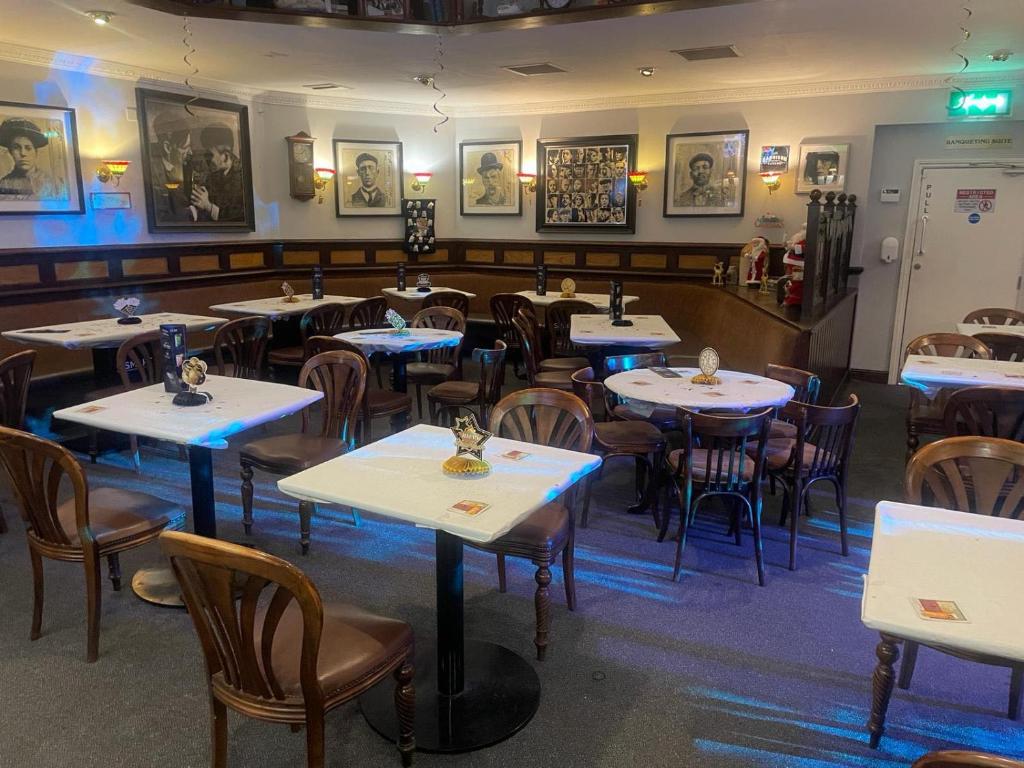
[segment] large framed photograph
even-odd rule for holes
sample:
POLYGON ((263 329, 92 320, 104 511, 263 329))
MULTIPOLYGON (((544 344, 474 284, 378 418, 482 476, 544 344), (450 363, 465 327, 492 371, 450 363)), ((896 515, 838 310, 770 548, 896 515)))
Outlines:
POLYGON ((85 210, 75 115, 75 109, 8 102, 0 102, 0 215, 83 214, 85 210))
POLYGON ((522 186, 517 177, 520 167, 522 147, 522 141, 497 142, 493 141, 465 142, 460 144, 460 168, 461 190, 460 212, 462 216, 477 215, 521 215, 522 186))
POLYGON ((337 182, 335 186, 337 216, 397 216, 402 214, 401 204, 403 196, 402 142, 341 140, 335 139, 334 144, 334 160, 337 171, 337 182))
POLYGON ((666 173, 663 216, 669 217, 742 216, 744 211, 748 130, 725 132, 711 132, 668 135, 666 141, 666 173))
POLYGON ((253 231, 255 227, 248 115, 247 106, 144 89, 136 89, 136 101, 141 140, 142 161, 149 231, 155 233, 190 231, 253 231))
POLYGON ((823 192, 841 192, 845 191, 850 148, 850 144, 801 144, 796 193, 805 194, 817 188, 823 192))
POLYGON ((537 231, 582 230, 604 230, 631 233, 635 231, 636 194, 628 180, 628 174, 636 168, 637 134, 542 140, 537 141, 538 183, 536 214, 537 231))

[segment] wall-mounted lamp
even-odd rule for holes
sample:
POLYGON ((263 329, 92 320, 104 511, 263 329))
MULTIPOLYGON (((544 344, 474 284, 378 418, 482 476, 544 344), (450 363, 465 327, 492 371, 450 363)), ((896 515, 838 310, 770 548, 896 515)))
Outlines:
POLYGON ((770 194, 778 190, 781 186, 781 175, 776 172, 761 172, 760 176, 763 183, 768 190, 770 194))
POLYGON ((113 180, 115 186, 119 186, 120 179, 125 173, 131 161, 123 160, 104 160, 96 172, 97 179, 102 183, 105 184, 113 180))
POLYGON ((425 192, 428 185, 432 178, 432 172, 417 172, 413 174, 415 180, 411 186, 412 190, 416 192, 425 192))
POLYGON ((324 192, 334 178, 336 171, 332 168, 324 167, 314 168, 314 188, 319 192, 318 204, 323 204, 324 200, 324 192))
POLYGON ((628 178, 638 195, 638 205, 642 205, 642 199, 639 198, 639 193, 643 192, 648 188, 647 175, 647 171, 633 171, 628 174, 628 178))
POLYGON ((522 190, 527 193, 532 195, 536 190, 536 174, 524 172, 517 172, 516 175, 521 185, 522 190))

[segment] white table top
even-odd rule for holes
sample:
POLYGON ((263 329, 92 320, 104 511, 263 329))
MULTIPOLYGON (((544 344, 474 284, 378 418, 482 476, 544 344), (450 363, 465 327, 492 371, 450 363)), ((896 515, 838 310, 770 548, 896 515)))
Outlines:
POLYGON ((972 323, 957 323, 957 331, 962 334, 974 336, 980 333, 999 333, 1018 336, 1024 336, 1024 325, 995 325, 972 323))
POLYGON ((672 345, 681 341, 678 336, 660 315, 623 315, 623 319, 633 321, 633 326, 613 326, 608 314, 576 314, 571 316, 570 341, 582 345, 615 345, 634 346, 655 349, 672 345))
POLYGON ((643 414, 645 404, 653 411, 655 404, 699 410, 712 408, 748 411, 758 408, 783 406, 795 395, 794 389, 785 383, 753 374, 719 370, 716 374, 723 382, 718 385, 701 385, 690 382, 699 372, 697 368, 674 368, 669 369, 680 374, 680 378, 666 378, 649 369, 640 369, 614 374, 603 381, 606 387, 629 402, 634 410, 643 414))
POLYGON ((943 387, 996 386, 1016 388, 1024 388, 1024 362, 1015 362, 919 355, 909 355, 901 372, 901 382, 921 390, 931 398, 943 387))
POLYGON ((117 347, 124 341, 142 333, 158 330, 161 324, 185 324, 187 331, 210 331, 228 322, 225 318, 212 317, 166 312, 140 315, 142 323, 125 325, 117 323, 118 318, 107 318, 6 331, 2 333, 4 337, 27 344, 60 346, 67 349, 117 347))
MULTIPOLYGON (((549 291, 543 296, 539 295, 534 291, 521 291, 517 294, 528 298, 535 306, 546 307, 557 301, 569 300, 584 301, 594 305, 596 309, 605 312, 609 311, 609 295, 597 293, 583 293, 577 292, 572 298, 562 299, 560 290, 549 291)), ((640 300, 638 296, 623 295, 622 300, 624 305, 640 300)))
POLYGON ((455 477, 444 474, 441 463, 454 453, 454 437, 449 429, 424 425, 416 426, 277 482, 281 492, 301 499, 345 505, 448 532, 470 541, 489 542, 505 534, 526 517, 555 498, 601 464, 600 458, 593 455, 493 437, 487 442, 484 457, 493 466, 490 474, 480 477, 455 477), (472 517, 448 509, 464 499, 490 504, 488 508, 472 517), (501 456, 512 449, 530 454, 516 461, 501 456))
POLYGON ((56 411, 54 417, 105 430, 154 438, 181 444, 206 446, 212 448, 225 448, 229 437, 252 427, 284 417, 322 399, 321 391, 274 383, 210 375, 198 391, 212 393, 214 400, 202 406, 188 407, 172 405, 173 394, 165 392, 163 383, 128 391, 80 405, 56 411))
POLYGON ((408 334, 398 334, 394 329, 377 329, 350 331, 336 334, 334 338, 345 340, 360 347, 365 354, 380 353, 389 354, 408 353, 439 348, 457 346, 463 337, 462 333, 454 331, 426 328, 407 328, 408 334))
POLYGON ((431 286, 431 291, 422 293, 417 291, 416 287, 412 286, 404 291, 400 291, 396 288, 391 287, 382 289, 382 293, 389 296, 400 298, 410 301, 417 302, 421 302, 424 298, 432 293, 445 292, 453 292, 462 294, 471 299, 476 297, 476 294, 451 288, 435 286, 431 286))
POLYGON ((272 318, 283 317, 298 314, 302 314, 311 309, 328 304, 340 304, 344 306, 351 306, 365 300, 357 297, 330 295, 325 294, 323 300, 313 300, 311 294, 296 295, 298 302, 285 302, 283 296, 227 303, 209 306, 211 310, 226 313, 248 316, 262 316, 272 318))
POLYGON ((1024 661, 1024 599, 1019 588, 1024 576, 1024 521, 883 501, 876 508, 872 548, 860 614, 866 627, 919 642, 1024 661), (954 601, 967 621, 930 620, 919 617, 914 601, 918 599, 954 601))

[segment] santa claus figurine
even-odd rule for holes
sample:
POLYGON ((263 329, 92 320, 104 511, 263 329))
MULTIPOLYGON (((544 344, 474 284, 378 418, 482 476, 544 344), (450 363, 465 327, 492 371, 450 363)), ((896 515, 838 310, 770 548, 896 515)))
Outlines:
POLYGON ((803 298, 804 264, 804 250, 806 242, 806 226, 803 226, 799 231, 786 240, 786 251, 782 260, 789 278, 786 284, 786 289, 782 303, 786 306, 798 306, 802 304, 803 298))
POLYGON ((760 286, 762 277, 767 268, 769 249, 769 241, 764 236, 757 236, 750 240, 741 251, 740 262, 741 267, 740 274, 744 276, 744 281, 747 286, 756 287, 760 286))

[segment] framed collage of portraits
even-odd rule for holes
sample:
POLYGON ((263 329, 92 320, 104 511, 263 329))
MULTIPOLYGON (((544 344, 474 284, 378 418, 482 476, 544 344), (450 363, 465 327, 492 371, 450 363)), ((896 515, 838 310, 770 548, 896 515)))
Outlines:
POLYGON ((461 183, 460 214, 464 216, 497 215, 519 216, 522 212, 522 190, 517 175, 521 168, 522 141, 477 141, 460 143, 460 175, 461 183))
POLYGON ((85 212, 84 196, 78 145, 75 109, 8 102, 0 102, 0 215, 81 214, 85 212))
POLYGON ((666 137, 666 170, 663 213, 665 217, 681 217, 742 216, 744 212, 748 131, 671 134, 666 137))
POLYGON ((334 166, 337 171, 335 190, 337 216, 402 216, 403 183, 402 143, 391 141, 363 141, 334 139, 334 166))

